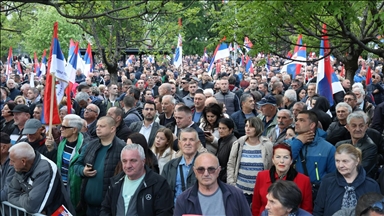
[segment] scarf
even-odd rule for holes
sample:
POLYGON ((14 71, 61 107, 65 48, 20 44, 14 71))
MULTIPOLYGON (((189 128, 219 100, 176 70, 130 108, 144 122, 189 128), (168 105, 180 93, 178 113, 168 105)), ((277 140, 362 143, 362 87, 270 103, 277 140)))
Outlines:
MULTIPOLYGON (((291 167, 290 167, 285 177, 285 180, 293 181, 296 177, 298 173, 296 170, 291 167)), ((276 167, 274 166, 272 166, 269 172, 271 181, 273 184, 276 180, 280 180, 277 178, 276 177, 276 167)))
POLYGON ((351 207, 355 207, 357 203, 357 199, 355 191, 353 186, 345 186, 345 192, 343 196, 342 204, 341 209, 349 208, 351 207))

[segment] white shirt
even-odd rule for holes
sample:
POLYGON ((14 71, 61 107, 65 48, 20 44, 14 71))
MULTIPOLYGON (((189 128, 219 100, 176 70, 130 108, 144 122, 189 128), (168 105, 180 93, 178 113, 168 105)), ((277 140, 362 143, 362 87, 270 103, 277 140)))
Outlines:
POLYGON ((144 135, 146 139, 148 144, 149 144, 149 137, 152 129, 153 123, 153 121, 147 128, 144 124, 144 121, 143 124, 141 128, 139 133, 143 134, 144 135))

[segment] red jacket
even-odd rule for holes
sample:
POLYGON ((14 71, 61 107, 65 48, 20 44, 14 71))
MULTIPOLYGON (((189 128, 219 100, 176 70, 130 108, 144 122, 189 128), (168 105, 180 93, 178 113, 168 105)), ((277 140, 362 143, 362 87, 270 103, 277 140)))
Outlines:
MULTIPOLYGON (((267 199, 266 197, 269 186, 272 184, 271 178, 268 170, 264 170, 266 171, 259 172, 256 179, 256 183, 254 189, 252 204, 252 216, 260 216, 264 209, 267 203, 267 199)), ((303 199, 300 208, 312 213, 313 209, 312 198, 312 189, 310 179, 306 176, 300 173, 298 173, 294 180, 294 181, 302 192, 303 199)), ((286 176, 282 179, 285 180, 286 176)))

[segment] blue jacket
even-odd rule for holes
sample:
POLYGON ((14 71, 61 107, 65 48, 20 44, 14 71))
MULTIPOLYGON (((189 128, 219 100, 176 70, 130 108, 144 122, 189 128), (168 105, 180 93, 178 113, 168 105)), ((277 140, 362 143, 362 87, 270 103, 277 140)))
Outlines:
MULTIPOLYGON (((240 136, 244 136, 245 134, 245 123, 246 117, 242 110, 239 110, 237 111, 231 115, 231 117, 235 124, 237 128, 238 133, 240 136)), ((252 112, 256 117, 257 115, 257 114, 255 110, 252 110, 252 112)))
POLYGON ((292 150, 292 155, 294 160, 296 164, 296 170, 301 173, 305 174, 301 161, 300 152, 301 150, 306 160, 306 165, 308 172, 308 176, 310 177, 311 183, 320 183, 323 176, 329 173, 332 173, 336 171, 334 155, 336 150, 334 146, 325 140, 326 132, 320 129, 316 129, 316 134, 313 142, 304 145, 299 139, 293 138, 290 143, 292 150))
MULTIPOLYGON (((225 210, 226 215, 237 215, 248 216, 252 215, 250 208, 242 191, 234 186, 226 184, 218 180, 218 183, 223 195, 223 199, 225 210)), ((181 216, 185 214, 203 215, 200 204, 198 198, 198 182, 194 186, 190 188, 185 191, 177 198, 174 212, 174 216, 181 216)))
POLYGON ((315 202, 313 216, 328 216, 332 215, 336 212, 341 209, 342 202, 345 191, 345 186, 350 185, 355 188, 356 197, 357 201, 361 195, 372 192, 379 192, 380 190, 377 182, 370 178, 366 177, 366 173, 362 166, 358 166, 358 174, 355 180, 350 184, 347 183, 344 178, 339 172, 335 172, 327 174, 323 179, 318 192, 315 202))

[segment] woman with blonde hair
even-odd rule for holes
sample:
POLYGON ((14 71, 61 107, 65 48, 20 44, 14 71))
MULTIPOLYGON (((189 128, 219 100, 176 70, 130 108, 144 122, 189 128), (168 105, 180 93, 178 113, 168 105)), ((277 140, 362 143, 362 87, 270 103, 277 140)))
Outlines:
POLYGON ((324 176, 321 183, 315 202, 313 216, 329 216, 342 209, 346 209, 355 207, 359 198, 364 194, 372 192, 377 192, 380 190, 377 182, 366 176, 366 173, 364 169, 361 165, 362 159, 362 155, 361 150, 350 144, 342 144, 336 149, 335 156, 335 160, 337 171, 334 173, 330 173, 324 176))
POLYGON ((176 157, 176 153, 173 149, 173 135, 171 130, 167 128, 161 128, 157 131, 154 142, 151 149, 154 154, 155 154, 158 161, 159 169, 161 175, 163 168, 165 164, 176 157))
POLYGON ((26 99, 22 96, 20 95, 18 96, 14 99, 14 101, 16 104, 17 105, 22 104, 27 105, 26 99))

